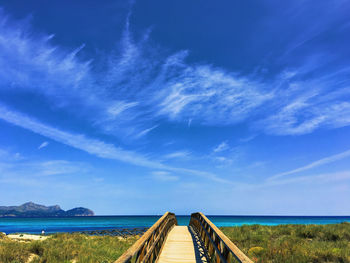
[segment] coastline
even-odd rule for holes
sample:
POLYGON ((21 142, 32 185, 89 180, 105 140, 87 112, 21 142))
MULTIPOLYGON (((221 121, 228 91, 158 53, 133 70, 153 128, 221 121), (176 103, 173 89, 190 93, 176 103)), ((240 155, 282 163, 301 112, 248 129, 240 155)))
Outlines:
MULTIPOLYGON (((40 234, 43 229, 45 233, 72 232, 103 230, 124 229, 147 228, 153 225, 161 216, 146 216, 142 215, 132 216, 124 216, 110 216, 54 217, 26 217, 0 218, 0 232, 11 233, 17 233, 40 234)), ((219 227, 223 227, 249 225, 264 225, 301 224, 313 224, 317 225, 334 224, 344 222, 350 222, 350 216, 240 216, 217 216, 207 216, 213 223, 219 227)), ((188 225, 191 216, 177 216, 179 225, 188 225)))

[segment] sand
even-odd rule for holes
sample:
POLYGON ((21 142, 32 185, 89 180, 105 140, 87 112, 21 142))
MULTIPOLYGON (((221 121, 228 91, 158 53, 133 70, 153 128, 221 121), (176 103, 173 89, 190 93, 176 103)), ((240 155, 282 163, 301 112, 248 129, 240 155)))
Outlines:
POLYGON ((48 238, 48 236, 37 235, 31 234, 10 234, 8 235, 7 236, 7 237, 15 240, 44 240, 48 238))

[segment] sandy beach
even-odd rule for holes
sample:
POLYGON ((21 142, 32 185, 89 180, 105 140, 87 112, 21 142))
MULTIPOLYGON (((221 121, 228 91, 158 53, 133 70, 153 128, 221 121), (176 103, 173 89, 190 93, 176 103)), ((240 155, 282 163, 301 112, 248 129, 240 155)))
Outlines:
POLYGON ((7 235, 7 237, 12 239, 15 240, 44 240, 48 238, 49 236, 36 235, 32 234, 11 234, 7 235))

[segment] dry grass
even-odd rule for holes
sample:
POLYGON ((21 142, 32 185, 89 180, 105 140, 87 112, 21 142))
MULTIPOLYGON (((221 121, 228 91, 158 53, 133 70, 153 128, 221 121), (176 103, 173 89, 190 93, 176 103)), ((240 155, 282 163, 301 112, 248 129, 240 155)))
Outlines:
POLYGON ((137 240, 137 237, 130 237, 126 239, 121 239, 117 237, 105 236, 89 236, 81 234, 56 234, 43 241, 36 241, 20 242, 12 240, 4 236, 0 237, 0 263, 26 263, 31 254, 38 255, 30 262, 35 263, 53 263, 74 262, 93 263, 97 262, 102 263, 113 262, 137 240))
POLYGON ((277 226, 247 225, 239 227, 225 227, 220 229, 243 251, 255 262, 307 263, 312 262, 318 263, 325 262, 345 262, 350 263, 350 223, 340 223, 342 224, 320 225, 281 225, 277 226))
MULTIPOLYGON (((340 223, 342 224, 322 225, 285 225, 275 226, 247 225, 239 227, 225 227, 220 229, 255 262, 306 263, 337 262, 350 263, 350 223, 340 223)), ((133 237, 123 240, 117 237, 105 236, 90 236, 79 234, 56 234, 45 240, 41 241, 33 241, 21 242, 12 240, 8 238, 0 233, 0 263, 26 263, 30 255, 34 259, 30 263, 61 263, 65 262, 102 263, 113 262, 137 240, 137 237, 133 237), (37 257, 33 257, 33 254, 37 255, 37 257)))

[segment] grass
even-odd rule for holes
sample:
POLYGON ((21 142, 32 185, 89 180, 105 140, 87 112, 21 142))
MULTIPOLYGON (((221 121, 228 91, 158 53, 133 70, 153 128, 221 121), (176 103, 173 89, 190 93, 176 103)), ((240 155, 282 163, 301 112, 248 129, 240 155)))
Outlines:
POLYGON ((238 227, 224 227, 220 229, 245 253, 255 262, 261 262, 306 263, 312 262, 316 263, 321 262, 346 262, 350 263, 350 223, 340 223, 342 224, 322 225, 285 225, 273 226, 251 225, 246 225, 238 227))
MULTIPOLYGON (((350 263, 350 223, 340 223, 342 224, 322 225, 283 225, 275 226, 247 225, 239 227, 225 227, 221 229, 233 242, 255 262, 264 263, 272 262, 275 263, 310 263, 337 262, 350 263)), ((33 254, 37 255, 30 263, 64 263, 62 262, 102 263, 113 262, 137 240, 137 237, 132 237, 122 240, 117 237, 105 236, 89 236, 81 234, 56 234, 45 240, 22 242, 12 240, 8 238, 0 233, 0 263, 18 263, 27 262, 28 258, 33 254)))
POLYGON ((102 263, 113 262, 137 240, 137 237, 132 237, 122 240, 117 237, 105 236, 89 236, 81 234, 70 234, 65 233, 61 234, 56 234, 46 240, 40 241, 34 241, 22 242, 11 240, 4 236, 0 237, 0 263, 19 263, 26 262, 31 254, 38 255, 30 263, 61 263, 65 262, 102 263))

